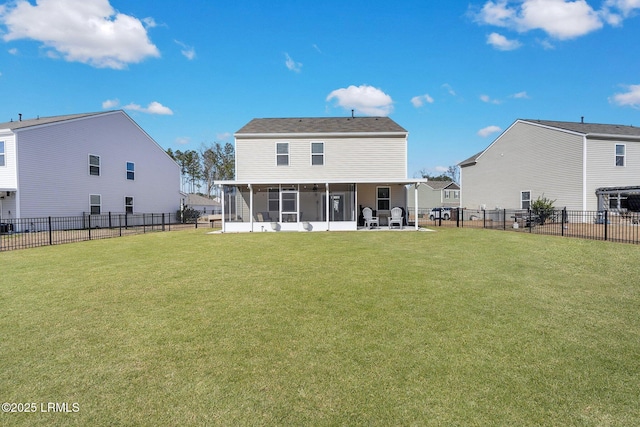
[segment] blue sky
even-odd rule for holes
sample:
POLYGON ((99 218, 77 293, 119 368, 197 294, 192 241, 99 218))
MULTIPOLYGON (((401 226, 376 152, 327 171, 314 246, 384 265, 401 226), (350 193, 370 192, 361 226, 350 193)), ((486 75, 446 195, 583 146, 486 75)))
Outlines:
POLYGON ((556 0, 384 1, 284 0, 275 1, 155 0, 22 0, 0 3, 0 122, 41 116, 123 109, 164 148, 198 150, 203 144, 233 142, 233 133, 255 117, 313 117, 363 115, 387 115, 409 131, 408 176, 424 170, 435 175, 485 148, 518 118, 597 122, 640 126, 640 0, 556 0))

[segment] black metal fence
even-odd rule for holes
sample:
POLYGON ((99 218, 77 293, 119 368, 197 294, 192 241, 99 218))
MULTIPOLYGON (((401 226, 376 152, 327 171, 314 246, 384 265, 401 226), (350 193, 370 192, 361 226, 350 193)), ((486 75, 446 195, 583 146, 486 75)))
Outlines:
MULTIPOLYGON (((83 241, 109 238, 160 231, 168 231, 189 228, 199 227, 198 221, 181 222, 179 216, 174 213, 153 213, 135 214, 111 213, 96 215, 86 213, 80 216, 3 219, 0 223, 0 251, 19 249, 83 241)), ((200 223, 201 227, 209 224, 200 223)))
POLYGON ((418 224, 424 226, 464 227, 493 229, 540 234, 640 244, 640 213, 636 212, 594 211, 573 211, 565 209, 536 212, 529 210, 498 209, 494 210, 478 210, 459 208, 438 210, 430 209, 419 210, 418 219, 418 224))

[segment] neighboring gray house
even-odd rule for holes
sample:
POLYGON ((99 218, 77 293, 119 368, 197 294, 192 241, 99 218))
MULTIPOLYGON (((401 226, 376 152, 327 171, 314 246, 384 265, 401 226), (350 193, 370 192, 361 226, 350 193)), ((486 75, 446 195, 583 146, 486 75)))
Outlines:
POLYGON ((362 208, 371 207, 379 218, 381 225, 385 225, 392 208, 398 206, 406 211, 407 199, 405 186, 427 180, 407 178, 407 144, 408 132, 388 117, 345 117, 341 118, 288 118, 254 119, 235 133, 235 180, 216 182, 222 187, 223 201, 223 231, 320 230, 356 230, 362 223, 362 208))
POLYGON ((542 196, 555 201, 555 207, 576 210, 625 209, 627 197, 639 188, 640 182, 640 128, 632 126, 518 119, 485 150, 460 163, 461 171, 461 206, 473 209, 487 209, 504 208, 527 209, 533 201, 542 196))
MULTIPOLYGON (((460 189, 459 185, 452 181, 427 181, 418 185, 418 209, 422 211, 431 209, 437 207, 447 207, 454 208, 460 206, 460 189)), ((413 211, 415 204, 412 198, 408 196, 408 210, 413 211)), ((407 187, 408 195, 412 195, 416 185, 411 185, 407 187)))
POLYGON ((186 207, 199 211, 203 215, 217 214, 221 214, 221 204, 218 200, 197 194, 190 193, 186 195, 185 203, 186 207))
POLYGON ((180 207, 180 168, 150 136, 146 133, 123 111, 104 112, 48 117, 0 123, 0 219, 29 218, 51 216, 76 216, 85 213, 175 213, 180 207))

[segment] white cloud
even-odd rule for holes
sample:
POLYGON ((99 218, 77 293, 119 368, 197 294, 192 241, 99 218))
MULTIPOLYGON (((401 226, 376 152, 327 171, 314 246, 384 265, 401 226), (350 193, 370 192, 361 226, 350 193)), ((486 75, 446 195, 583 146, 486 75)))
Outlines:
POLYGON ((485 94, 479 96, 480 100, 486 103, 496 104, 500 104, 502 102, 499 100, 490 98, 488 95, 483 95, 485 94))
POLYGON ((455 91, 452 87, 452 86, 447 83, 443 84, 442 87, 446 89, 448 93, 452 96, 456 96, 457 95, 455 91))
POLYGON ((628 106, 634 108, 640 109, 640 84, 636 85, 631 85, 627 86, 627 92, 615 94, 613 97, 609 98, 609 101, 617 105, 622 106, 628 106))
POLYGON ((8 50, 8 54, 9 53, 12 55, 17 55, 18 53, 18 49, 16 48, 12 48, 8 50))
POLYGON ((521 47, 521 43, 517 40, 511 40, 500 34, 494 32, 490 34, 487 38, 487 44, 492 45, 496 49, 506 51, 515 50, 521 47))
POLYGON ((523 92, 514 93, 516 94, 511 95, 512 98, 519 99, 529 99, 529 97, 526 91, 521 91, 523 92))
POLYGON ((434 103, 434 99, 428 94, 423 94, 425 95, 416 96, 411 99, 411 103, 412 103, 414 107, 418 108, 424 105, 425 102, 430 104, 434 103))
POLYGON ((175 139, 175 143, 178 145, 186 145, 190 143, 191 139, 190 137, 186 137, 182 136, 183 137, 178 137, 175 139))
POLYGON ((177 44, 182 47, 181 53, 189 60, 192 60, 196 58, 195 48, 187 45, 177 40, 174 40, 176 44, 177 44))
POLYGON ((153 100, 147 107, 143 107, 138 104, 132 103, 124 106, 123 108, 129 110, 136 111, 149 114, 164 115, 173 115, 173 111, 169 108, 153 100))
POLYGON ((232 134, 228 132, 226 132, 222 133, 216 134, 216 139, 219 140, 223 141, 228 140, 232 137, 232 134))
POLYGON ((551 37, 562 40, 579 37, 599 29, 603 26, 601 14, 593 9, 585 0, 568 1, 564 0, 527 0, 519 1, 498 0, 486 2, 481 11, 476 16, 477 22, 511 29, 522 33, 534 30, 542 30, 551 37))
POLYGON ((337 104, 347 110, 353 109, 358 113, 373 116, 388 116, 393 110, 393 101, 391 97, 379 89, 368 85, 354 86, 352 85, 347 88, 343 88, 332 91, 327 97, 325 101, 330 101, 336 99, 337 104))
MULTIPOLYGON (((35 6, 25 0, 18 0, 10 7, 5 6, 0 9, 0 22, 8 28, 2 38, 7 42, 20 39, 30 39, 40 42, 48 49, 47 56, 61 56, 67 61, 85 63, 98 68, 124 69, 129 63, 138 63, 149 57, 159 57, 160 53, 155 45, 149 40, 147 32, 141 21, 134 17, 116 12, 107 0, 38 0, 35 6)), ((154 21, 146 19, 147 25, 154 21)))
POLYGON ((476 134, 484 138, 485 138, 495 133, 499 133, 502 129, 499 127, 494 125, 491 125, 479 130, 476 134))
POLYGON ((102 103, 102 108, 105 109, 112 109, 118 106, 120 102, 119 101, 118 99, 114 99, 110 100, 107 100, 102 103))
POLYGON ((285 59, 286 57, 285 64, 286 66, 289 70, 300 73, 303 64, 301 63, 296 62, 290 57, 288 53, 285 53, 285 59))

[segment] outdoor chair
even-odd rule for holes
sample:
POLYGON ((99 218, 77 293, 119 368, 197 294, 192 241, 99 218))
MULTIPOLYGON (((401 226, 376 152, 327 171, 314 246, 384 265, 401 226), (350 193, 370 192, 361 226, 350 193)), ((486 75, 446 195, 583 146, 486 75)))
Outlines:
POLYGON ((388 227, 391 228, 393 224, 397 224, 402 230, 403 224, 403 218, 402 209, 399 207, 394 207, 391 211, 391 215, 389 218, 388 223, 388 227))
POLYGON ((364 220, 364 224, 366 228, 370 228, 373 224, 377 227, 379 227, 379 221, 378 217, 374 217, 372 209, 368 207, 365 207, 362 212, 364 220))

